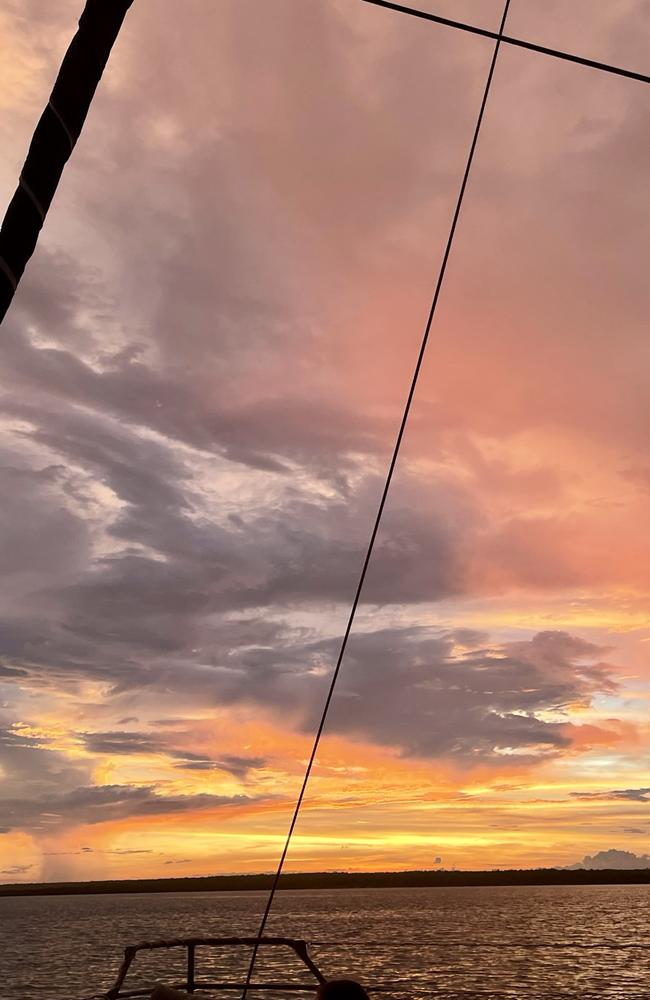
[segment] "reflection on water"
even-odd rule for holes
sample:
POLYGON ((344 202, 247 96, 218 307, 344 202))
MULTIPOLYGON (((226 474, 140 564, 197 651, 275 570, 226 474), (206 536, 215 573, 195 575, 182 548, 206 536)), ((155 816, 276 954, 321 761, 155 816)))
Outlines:
MULTIPOLYGON (((379 995, 396 1000, 431 995, 447 1000, 504 1000, 508 998, 606 1000, 639 1000, 650 997, 649 886, 577 886, 573 887, 501 887, 420 889, 285 891, 278 894, 267 934, 307 938, 311 953, 327 977, 353 976, 388 988, 379 995)), ((115 978, 123 946, 163 937, 254 935, 266 896, 259 893, 185 893, 181 894, 47 897, 1 899, 0 1000, 75 1000, 107 988, 115 978)), ((138 959, 130 983, 181 981, 185 976, 184 952, 149 953, 138 959)), ((198 953, 199 976, 212 979, 239 978, 244 974, 247 952, 234 949, 225 953, 198 953)), ((294 955, 274 951, 261 954, 256 978, 308 980, 294 955)))

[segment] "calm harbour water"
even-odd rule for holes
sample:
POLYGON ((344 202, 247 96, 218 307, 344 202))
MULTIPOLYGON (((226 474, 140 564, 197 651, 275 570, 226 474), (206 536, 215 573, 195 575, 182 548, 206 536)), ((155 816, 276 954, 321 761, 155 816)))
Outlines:
MULTIPOLYGON (((495 887, 481 888, 289 891, 279 892, 267 933, 308 939, 312 955, 327 977, 354 976, 389 988, 378 996, 397 998, 435 996, 445 1000, 504 1000, 508 998, 635 1000, 650 997, 650 886, 583 886, 579 887, 495 887)), ((146 939, 193 935, 253 935, 265 900, 261 893, 186 893, 182 894, 0 898, 0 1000, 78 1000, 108 987, 114 980, 124 945, 146 939)), ((139 960, 130 984, 183 979, 183 963, 169 952, 139 960)), ((242 974, 246 952, 240 950, 213 958, 199 952, 199 972, 229 978, 242 974)), ((305 979, 292 956, 280 963, 279 953, 275 959, 261 958, 256 977, 305 979)))

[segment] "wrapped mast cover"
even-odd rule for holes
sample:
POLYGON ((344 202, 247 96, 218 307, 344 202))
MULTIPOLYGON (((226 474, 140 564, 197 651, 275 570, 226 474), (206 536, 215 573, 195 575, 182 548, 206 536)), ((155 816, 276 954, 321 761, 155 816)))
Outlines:
POLYGON ((32 254, 65 165, 79 136, 96 89, 126 14, 134 0, 87 0, 77 31, 66 53, 49 101, 36 128, 21 175, 18 187, 10 203, 0 230, 0 323, 4 317, 28 261, 32 254))

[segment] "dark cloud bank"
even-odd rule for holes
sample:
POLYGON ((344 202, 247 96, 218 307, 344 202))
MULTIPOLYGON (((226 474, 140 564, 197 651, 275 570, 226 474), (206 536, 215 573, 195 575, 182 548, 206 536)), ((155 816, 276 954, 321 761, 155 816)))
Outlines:
MULTIPOLYGON (((492 647, 482 644, 483 637, 471 632, 440 633, 413 628, 383 630, 353 637, 347 669, 333 703, 328 731, 398 747, 402 755, 452 759, 465 766, 480 763, 534 763, 571 746, 574 727, 562 718, 569 704, 588 703, 595 693, 615 689, 595 646, 560 632, 539 633, 533 640, 492 647), (545 718, 552 711, 557 721, 545 718)), ((24 826, 41 830, 67 822, 89 822, 250 803, 251 796, 224 797, 211 795, 171 796, 157 786, 95 788, 88 785, 91 759, 75 767, 45 743, 9 727, 0 737, 0 758, 8 778, 0 812, 0 825, 5 829, 24 826)), ((246 623, 247 643, 229 645, 210 665, 185 663, 182 687, 204 705, 256 704, 308 732, 312 732, 323 701, 336 640, 288 643, 280 629, 273 644, 254 645, 250 621, 246 623)), ((226 772, 245 782, 253 771, 266 765, 262 758, 233 755, 214 757, 186 751, 182 744, 189 734, 178 727, 154 725, 151 730, 115 730, 79 734, 89 755, 162 755, 181 770, 226 772)), ((169 683, 165 667, 145 676, 151 692, 169 683)), ((129 682, 137 689, 143 679, 136 673, 129 682)))
MULTIPOLYGON (((337 332, 346 308, 356 315, 359 282, 398 284, 415 264, 423 310, 430 291, 432 246, 445 230, 449 195, 454 192, 486 54, 459 40, 444 49, 433 73, 426 36, 405 30, 368 69, 374 83, 364 98, 357 87, 355 33, 338 16, 316 7, 304 18, 256 13, 260 79, 272 79, 292 49, 280 116, 272 95, 240 78, 252 41, 228 12, 223 55, 239 96, 209 131, 186 119, 176 146, 162 152, 149 136, 152 113, 148 82, 163 79, 168 115, 206 114, 204 87, 191 90, 185 70, 159 74, 164 53, 154 47, 123 67, 134 92, 101 93, 97 120, 115 125, 89 133, 88 150, 105 148, 104 134, 115 136, 106 161, 81 149, 76 193, 88 223, 112 243, 112 264, 100 272, 101 252, 92 264, 42 244, 1 338, 0 457, 0 685, 44 692, 90 680, 105 683, 108 698, 178 690, 202 705, 260 705, 301 731, 312 730, 335 655, 343 607, 351 599, 398 412, 398 391, 357 406, 353 391, 368 379, 349 380, 337 332), (432 235, 421 258, 406 236, 426 206, 432 235), (322 629, 312 631, 290 624, 296 610, 323 615, 322 629), (306 56, 316 31, 322 42, 317 66, 306 56), (452 113, 446 96, 451 84, 460 96, 452 113)), ((329 729, 396 747, 405 755, 452 758, 460 763, 542 759, 572 744, 572 729, 561 713, 615 687, 600 649, 565 633, 543 632, 526 642, 493 644, 489 636, 411 627, 385 628, 378 614, 385 604, 420 605, 467 594, 472 590, 471 554, 487 526, 472 491, 444 472, 415 476, 406 463, 390 501, 363 601, 378 613, 377 629, 354 635, 329 729)), ((91 788, 89 769, 6 727, 0 748, 7 778, 1 828, 74 820, 86 822, 243 802, 212 796, 165 797, 156 786, 91 788)), ((83 734, 90 754, 160 753, 189 770, 223 769, 241 780, 264 762, 254 757, 195 755, 149 731, 123 728, 83 734)), ((424 410, 414 414, 414 431, 426 435, 427 459, 445 459, 444 414, 434 426, 424 410)), ((195 37, 199 81, 220 61, 195 37)), ((567 213, 575 194, 567 180, 567 213)), ((490 181, 478 203, 492 194, 490 181)))
POLYGON ((585 856, 582 861, 570 866, 570 870, 590 869, 595 870, 601 869, 630 870, 645 869, 650 868, 650 858, 647 854, 639 855, 624 850, 608 849, 597 852, 594 856, 585 856))

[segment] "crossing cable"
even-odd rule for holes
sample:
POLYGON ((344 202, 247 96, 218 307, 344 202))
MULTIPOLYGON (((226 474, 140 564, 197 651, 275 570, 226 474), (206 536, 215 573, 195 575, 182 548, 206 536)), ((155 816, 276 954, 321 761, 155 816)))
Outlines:
POLYGON ((645 74, 548 47, 518 38, 509 36, 462 22, 457 21, 424 11, 387 0, 361 0, 366 3, 467 32, 491 39, 495 39, 502 43, 547 55, 576 64, 646 83, 650 83, 650 75, 645 74))
MULTIPOLYGON (((414 370, 377 511, 347 623, 312 748, 281 855, 267 901, 258 932, 258 939, 263 936, 312 770, 351 632, 383 514, 408 421, 447 267, 467 186, 494 74, 500 44, 510 5, 510 0, 506 0, 477 119, 437 279, 414 370)), ((250 986, 258 949, 257 942, 253 948, 242 997, 245 1000, 250 986)))

